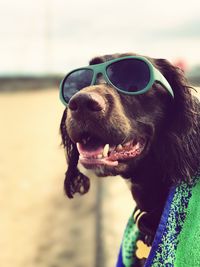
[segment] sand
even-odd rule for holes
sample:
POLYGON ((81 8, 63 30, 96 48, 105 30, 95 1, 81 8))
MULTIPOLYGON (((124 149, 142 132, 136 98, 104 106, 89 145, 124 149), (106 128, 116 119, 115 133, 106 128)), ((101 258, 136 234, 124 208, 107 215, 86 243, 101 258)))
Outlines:
POLYGON ((122 235, 127 219, 134 204, 126 186, 120 179, 111 180, 107 179, 101 182, 103 191, 103 199, 101 213, 100 229, 98 230, 96 194, 97 190, 96 180, 88 195, 71 200, 67 199, 63 192, 63 182, 66 165, 63 151, 60 146, 59 125, 61 116, 64 109, 58 98, 58 90, 53 89, 23 92, 5 93, 0 93, 0 105, 1 109, 0 116, 1 125, 0 152, 0 241, 0 266, 7 267, 83 267, 114 266, 116 259, 122 235))

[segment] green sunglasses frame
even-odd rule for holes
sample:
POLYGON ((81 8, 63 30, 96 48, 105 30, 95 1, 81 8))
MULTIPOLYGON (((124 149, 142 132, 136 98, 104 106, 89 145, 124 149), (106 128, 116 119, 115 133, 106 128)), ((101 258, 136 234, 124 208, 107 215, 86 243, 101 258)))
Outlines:
POLYGON ((63 94, 63 86, 66 79, 70 74, 76 71, 83 70, 92 70, 93 72, 93 77, 90 85, 88 86, 95 85, 96 79, 98 74, 102 74, 106 82, 116 89, 118 91, 121 93, 129 95, 137 95, 145 93, 150 89, 154 83, 155 82, 160 83, 170 94, 174 99, 174 94, 172 89, 170 85, 166 79, 161 73, 158 69, 155 68, 151 62, 144 57, 138 56, 124 56, 126 57, 121 57, 116 59, 110 60, 103 63, 97 64, 75 69, 68 73, 61 82, 60 87, 60 99, 65 106, 69 105, 68 104, 65 100, 63 94), (128 59, 136 59, 144 62, 148 65, 150 73, 150 78, 148 83, 146 87, 139 91, 133 92, 124 91, 114 85, 109 79, 106 72, 108 67, 112 64, 119 61, 126 60, 128 59))

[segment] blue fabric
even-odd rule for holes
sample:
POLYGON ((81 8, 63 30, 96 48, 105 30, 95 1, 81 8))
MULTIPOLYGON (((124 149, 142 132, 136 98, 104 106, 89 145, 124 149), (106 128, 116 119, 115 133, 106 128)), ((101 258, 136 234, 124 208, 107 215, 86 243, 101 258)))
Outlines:
POLYGON ((146 262, 145 267, 150 267, 152 264, 153 260, 155 256, 155 254, 161 241, 161 238, 166 227, 167 220, 170 210, 171 206, 171 202, 172 203, 176 188, 174 186, 170 191, 165 207, 163 211, 159 225, 153 242, 151 251, 149 256, 146 262))
POLYGON ((120 251, 118 256, 118 260, 116 266, 117 267, 126 267, 123 265, 122 256, 122 247, 120 247, 120 251))

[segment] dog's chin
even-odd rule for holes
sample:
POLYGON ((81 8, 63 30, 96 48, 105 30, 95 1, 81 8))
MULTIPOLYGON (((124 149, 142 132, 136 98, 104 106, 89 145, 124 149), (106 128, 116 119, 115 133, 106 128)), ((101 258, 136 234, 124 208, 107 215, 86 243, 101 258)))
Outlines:
POLYGON ((106 177, 117 176, 119 175, 125 178, 126 178, 126 173, 128 173, 131 165, 123 163, 119 163, 118 166, 114 167, 104 166, 106 165, 90 166, 92 165, 88 166, 83 164, 79 161, 78 163, 78 167, 79 171, 85 175, 90 178, 93 177, 99 177, 97 178, 103 177, 101 178, 106 177))
POLYGON ((93 176, 94 175, 98 177, 116 176, 119 175, 123 176, 127 172, 129 168, 129 164, 121 163, 114 167, 103 165, 92 165, 82 164, 79 160, 78 167, 79 171, 85 175, 89 177, 93 176))

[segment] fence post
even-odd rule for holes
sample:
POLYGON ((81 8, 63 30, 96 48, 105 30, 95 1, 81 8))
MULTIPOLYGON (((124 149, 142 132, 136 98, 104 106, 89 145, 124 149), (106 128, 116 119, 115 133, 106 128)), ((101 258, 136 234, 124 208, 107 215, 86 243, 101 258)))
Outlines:
POLYGON ((103 210, 103 184, 100 178, 97 181, 96 201, 96 211, 95 226, 96 230, 95 235, 95 267, 105 267, 105 252, 103 243, 103 220, 102 216, 103 210))

